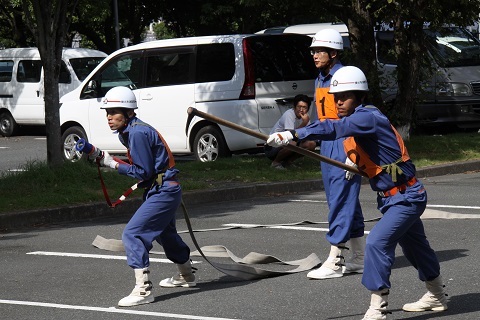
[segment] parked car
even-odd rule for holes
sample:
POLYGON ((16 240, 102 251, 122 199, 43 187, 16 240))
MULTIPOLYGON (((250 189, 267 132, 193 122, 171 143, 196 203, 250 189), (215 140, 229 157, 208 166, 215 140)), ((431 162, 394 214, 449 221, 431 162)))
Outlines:
POLYGON ((61 98, 60 118, 65 160, 76 161, 82 156, 74 147, 77 140, 83 138, 99 148, 114 154, 121 154, 127 152, 110 130, 105 119, 105 111, 100 109, 102 98, 109 89, 116 86, 127 86, 134 91, 138 102, 137 116, 158 129, 169 145, 174 154, 194 154, 199 161, 213 161, 222 156, 228 156, 233 153, 256 152, 263 150, 264 141, 197 117, 191 123, 186 132, 187 108, 191 107, 260 132, 267 134, 281 115, 290 107, 295 95, 300 94, 312 95, 316 70, 309 52, 311 38, 305 35, 281 34, 277 35, 233 35, 194 37, 152 41, 120 49, 107 57, 82 83, 79 87, 61 98))
MULTIPOLYGON (((9 137, 16 134, 20 125, 45 125, 44 87, 43 82, 44 78, 41 59, 37 48, 13 48, 0 50, 0 135, 9 137)), ((88 49, 72 48, 63 48, 59 83, 59 94, 63 95, 77 87, 81 82, 107 55, 100 51, 88 49)))
MULTIPOLYGON (((461 128, 480 128, 480 40, 465 29, 455 26, 446 26, 435 31, 429 29, 427 23, 425 27, 427 53, 434 71, 431 77, 421 84, 421 102, 416 106, 417 120, 418 124, 425 126, 433 126, 454 125, 461 128)), ((392 102, 396 95, 398 88, 395 75, 396 61, 392 54, 393 42, 393 31, 388 24, 382 24, 375 30, 376 50, 382 89, 383 97, 386 102, 392 102)), ((289 26, 283 29, 283 33, 295 33, 308 35, 312 37, 318 31, 325 28, 332 28, 338 30, 344 39, 344 46, 349 47, 347 26, 342 23, 320 23, 289 26)), ((275 27, 273 32, 279 32, 279 27, 275 27)), ((266 33, 271 32, 267 29, 260 32, 266 33)))

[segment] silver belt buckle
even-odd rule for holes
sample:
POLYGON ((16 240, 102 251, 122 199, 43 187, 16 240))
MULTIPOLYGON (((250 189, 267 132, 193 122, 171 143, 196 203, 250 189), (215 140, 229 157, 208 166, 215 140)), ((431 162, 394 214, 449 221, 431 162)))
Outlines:
POLYGON ((383 191, 380 191, 376 193, 381 197, 385 197, 385 193, 383 191))

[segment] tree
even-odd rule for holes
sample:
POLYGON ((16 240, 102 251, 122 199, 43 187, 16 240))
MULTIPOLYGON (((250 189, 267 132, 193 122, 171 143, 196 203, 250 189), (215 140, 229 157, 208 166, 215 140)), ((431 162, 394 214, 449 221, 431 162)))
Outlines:
POLYGON ((33 40, 26 25, 23 21, 23 16, 24 18, 22 7, 20 3, 16 1, 6 0, 0 0, 0 48, 3 47, 14 47, 18 46, 23 47, 29 47, 33 42, 33 40), (1 35, 8 35, 8 37, 2 37, 1 35))
POLYGON ((53 168, 61 166, 63 162, 61 144, 61 134, 59 116, 59 94, 58 87, 62 53, 65 42, 65 37, 69 24, 69 20, 78 0, 52 0, 48 1, 34 0, 21 0, 26 20, 31 30, 38 48, 43 65, 44 75, 45 120, 47 129, 47 162, 49 167, 53 168))
POLYGON ((392 22, 394 29, 394 49, 397 59, 397 73, 398 93, 391 110, 394 115, 393 119, 397 129, 404 138, 408 139, 415 117, 415 107, 419 101, 419 95, 422 91, 421 87, 422 79, 427 78, 434 72, 428 65, 425 44, 424 24, 428 23, 430 29, 435 30, 446 24, 453 24, 461 26, 471 25, 475 19, 478 19, 480 1, 461 0, 453 2, 445 0, 435 0, 399 1, 390 0, 386 1, 374 0, 372 5, 375 9, 375 16, 377 21, 392 22))

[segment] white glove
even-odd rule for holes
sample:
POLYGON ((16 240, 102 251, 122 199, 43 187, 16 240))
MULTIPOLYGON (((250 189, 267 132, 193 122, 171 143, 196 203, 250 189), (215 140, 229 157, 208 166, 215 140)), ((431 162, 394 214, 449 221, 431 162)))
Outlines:
MULTIPOLYGON (((345 177, 347 180, 351 180, 354 176, 356 174, 347 170, 345 170, 346 174, 345 173, 345 177)), ((351 166, 357 168, 358 166, 347 157, 345 163, 346 165, 351 166)))
POLYGON ((103 166, 109 167, 113 169, 116 169, 116 164, 117 166, 118 162, 114 160, 112 156, 106 151, 103 151, 104 155, 102 159, 100 161, 100 165, 103 166))
POLYGON ((293 140, 293 136, 291 132, 289 131, 285 131, 283 132, 277 132, 270 135, 267 141, 267 144, 273 147, 278 147, 282 146, 290 144, 288 143, 293 140))

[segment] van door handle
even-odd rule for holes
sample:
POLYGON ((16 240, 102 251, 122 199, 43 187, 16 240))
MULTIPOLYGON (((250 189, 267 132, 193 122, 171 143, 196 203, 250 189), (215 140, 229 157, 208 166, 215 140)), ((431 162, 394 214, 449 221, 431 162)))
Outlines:
POLYGON ((288 100, 283 98, 278 98, 280 99, 275 99, 276 103, 284 105, 288 103, 288 100))
POLYGON ((141 100, 152 100, 153 98, 151 94, 146 94, 144 97, 143 94, 141 100))
POLYGON ((37 97, 41 96, 40 95, 40 90, 37 90, 36 93, 37 93, 37 97))

